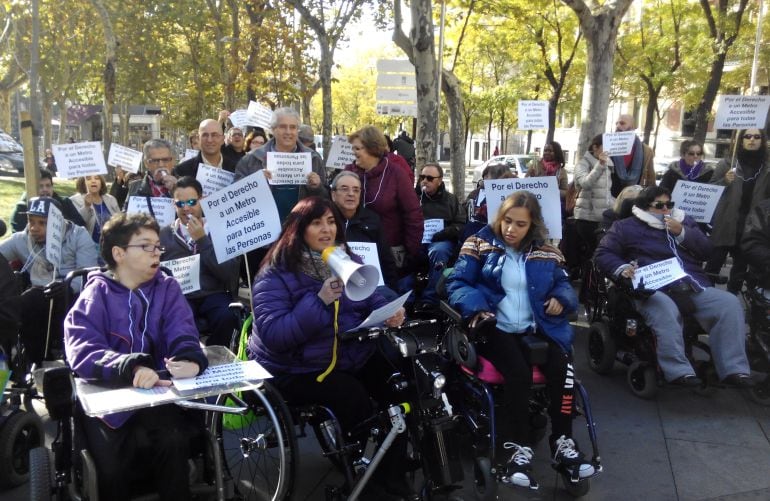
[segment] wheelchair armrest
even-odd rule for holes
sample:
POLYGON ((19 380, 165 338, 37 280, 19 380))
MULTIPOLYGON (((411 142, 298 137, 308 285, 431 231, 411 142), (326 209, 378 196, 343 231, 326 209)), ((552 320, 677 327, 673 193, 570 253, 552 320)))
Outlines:
POLYGON ((524 350, 524 355, 531 365, 542 365, 546 363, 548 358, 548 343, 544 340, 532 335, 526 335, 522 338, 524 350))
POLYGON ((724 276, 717 273, 706 273, 707 277, 716 285, 722 285, 728 283, 729 279, 727 276, 724 276))
POLYGON ((45 404, 50 417, 57 420, 64 419, 72 416, 73 406, 75 399, 74 383, 72 376, 71 369, 65 366, 46 369, 43 373, 43 391, 45 404))
POLYGON ((449 305, 446 301, 442 300, 440 302, 440 310, 447 315, 450 319, 458 324, 462 324, 463 322, 461 314, 456 310, 449 305))

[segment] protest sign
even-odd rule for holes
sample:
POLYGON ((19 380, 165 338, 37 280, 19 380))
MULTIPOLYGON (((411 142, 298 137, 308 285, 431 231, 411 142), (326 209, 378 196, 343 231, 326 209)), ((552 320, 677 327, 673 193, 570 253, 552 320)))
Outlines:
POLYGON ((636 269, 634 277, 631 281, 635 289, 639 284, 643 279, 643 289, 656 290, 687 276, 676 257, 669 259, 638 268, 636 269))
POLYGON ((267 152, 267 168, 271 173, 273 178, 268 182, 272 185, 303 185, 307 183, 307 176, 312 170, 311 152, 295 153, 267 152))
POLYGON ((543 130, 549 128, 548 109, 548 101, 538 100, 522 100, 518 102, 518 129, 523 130, 543 130))
POLYGON ((345 166, 351 164, 355 161, 355 155, 353 154, 352 147, 345 136, 336 136, 332 138, 332 143, 326 165, 326 167, 336 169, 344 169, 345 166))
POLYGON ((71 179, 89 175, 107 174, 107 169, 101 149, 101 142, 97 141, 91 142, 70 143, 57 145, 53 145, 52 148, 59 176, 67 179, 71 179))
POLYGON ((230 113, 228 117, 233 126, 242 130, 244 130, 246 126, 252 125, 251 120, 252 117, 249 114, 248 110, 244 109, 240 109, 230 113))
POLYGON ((234 181, 234 173, 219 168, 200 163, 198 169, 196 178, 200 183, 202 187, 204 197, 229 185, 234 181))
POLYGON ((377 268, 379 275, 379 279, 378 286, 384 286, 384 281, 376 243, 368 242, 348 242, 347 244, 353 253, 360 257, 364 264, 375 266, 377 268))
POLYGON ((717 104, 717 112, 715 118, 715 128, 720 129, 744 129, 753 128, 762 129, 765 127, 766 119, 770 105, 770 96, 765 95, 761 96, 720 95, 717 104))
POLYGON ((431 243, 433 235, 438 232, 444 229, 444 219, 425 219, 424 222, 424 229, 422 243, 427 244, 431 243))
POLYGON ((141 167, 143 155, 142 152, 120 145, 112 142, 108 156, 107 164, 114 167, 119 167, 126 172, 137 173, 141 167))
POLYGON ((725 187, 722 186, 678 180, 675 185, 671 198, 676 204, 677 208, 682 210, 696 221, 702 223, 711 223, 714 211, 720 199, 725 187))
POLYGON ((636 137, 635 131, 624 131, 620 132, 604 133, 602 140, 602 148, 607 155, 612 156, 624 156, 631 153, 636 137))
POLYGON ((58 270, 61 266, 61 259, 62 245, 65 221, 61 212, 52 202, 49 206, 46 231, 46 259, 58 270))
POLYGON ((495 218, 498 210, 503 201, 511 194, 516 191, 525 190, 534 194, 540 205, 547 231, 547 238, 562 239, 561 210, 560 194, 558 187, 558 179, 554 176, 543 177, 504 179, 493 180, 489 179, 484 181, 487 204, 488 219, 491 224, 495 218))
POLYGON ((272 129, 270 124, 272 117, 273 111, 269 108, 259 103, 252 101, 251 100, 248 106, 249 124, 257 127, 261 127, 264 129, 272 129))
POLYGON ((194 158, 199 154, 198 150, 186 148, 184 156, 182 160, 183 161, 192 158, 194 158))
POLYGON ((200 290, 200 255, 196 254, 187 257, 165 261, 161 261, 161 266, 168 268, 171 272, 173 277, 179 284, 184 294, 195 292, 200 290))
POLYGON ((144 213, 152 215, 156 220, 161 228, 168 225, 172 224, 176 218, 176 214, 172 198, 166 197, 157 197, 129 196, 126 214, 139 213, 144 213), (151 206, 148 206, 148 198, 151 206))
POLYGON ((202 201, 217 259, 221 263, 254 249, 264 246, 278 239, 281 230, 279 215, 274 199, 264 175, 261 170, 213 193, 202 201))

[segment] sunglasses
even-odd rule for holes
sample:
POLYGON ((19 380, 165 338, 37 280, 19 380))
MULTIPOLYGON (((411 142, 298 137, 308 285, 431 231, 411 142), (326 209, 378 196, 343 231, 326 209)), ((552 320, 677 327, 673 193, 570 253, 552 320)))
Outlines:
POLYGON ((665 209, 663 208, 672 209, 676 206, 674 201, 663 202, 659 201, 651 204, 650 207, 660 210, 665 209))
POLYGON ((418 180, 426 180, 430 182, 431 182, 437 179, 441 179, 440 178, 439 176, 420 175, 418 180))
POLYGON ((187 200, 175 200, 174 203, 178 208, 182 208, 186 206, 191 207, 195 206, 198 202, 198 200, 196 199, 189 199, 187 200))
POLYGON ((756 139, 754 140, 759 140, 761 139, 761 135, 759 134, 744 134, 743 137, 743 139, 747 140, 756 139))
POLYGON ((703 154, 703 152, 697 152, 689 151, 688 150, 687 155, 692 156, 702 156, 703 154))

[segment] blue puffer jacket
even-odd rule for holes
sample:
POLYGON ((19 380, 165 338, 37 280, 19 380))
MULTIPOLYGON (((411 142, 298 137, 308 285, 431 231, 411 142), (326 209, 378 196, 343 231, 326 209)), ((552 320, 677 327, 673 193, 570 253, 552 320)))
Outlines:
MULTIPOLYGON (((495 312, 498 303, 506 296, 501 284, 502 269, 506 258, 504 242, 496 236, 488 224, 476 234, 465 241, 447 286, 451 306, 460 311, 464 319, 469 319, 481 311, 495 312)), ((556 248, 550 246, 533 244, 525 255, 525 267, 530 304, 538 330, 556 342, 567 352, 571 352, 574 333, 567 319, 567 315, 577 310, 577 298, 564 269, 564 258, 556 248), (560 315, 545 315, 544 303, 554 296, 564 308, 560 315)))
MULTIPOLYGON (((329 366, 332 357, 334 337, 334 305, 325 305, 317 295, 324 283, 303 273, 294 273, 280 266, 267 268, 260 275, 253 286, 254 320, 249 345, 250 358, 255 359, 274 375, 322 372, 329 366)), ((339 333, 345 332, 357 326, 375 309, 384 305, 387 301, 376 293, 362 301, 352 301, 343 294, 341 298, 338 319, 339 333)), ((338 343, 336 370, 356 370, 361 368, 375 349, 374 342, 353 340, 338 343)))

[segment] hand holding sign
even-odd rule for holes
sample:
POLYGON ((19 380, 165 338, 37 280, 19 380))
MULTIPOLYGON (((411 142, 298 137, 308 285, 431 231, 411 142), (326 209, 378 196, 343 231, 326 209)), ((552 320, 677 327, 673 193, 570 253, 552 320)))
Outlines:
POLYGON ((630 154, 633 148, 636 136, 634 131, 622 131, 624 132, 603 133, 603 149, 606 154, 610 156, 624 156, 630 154))

